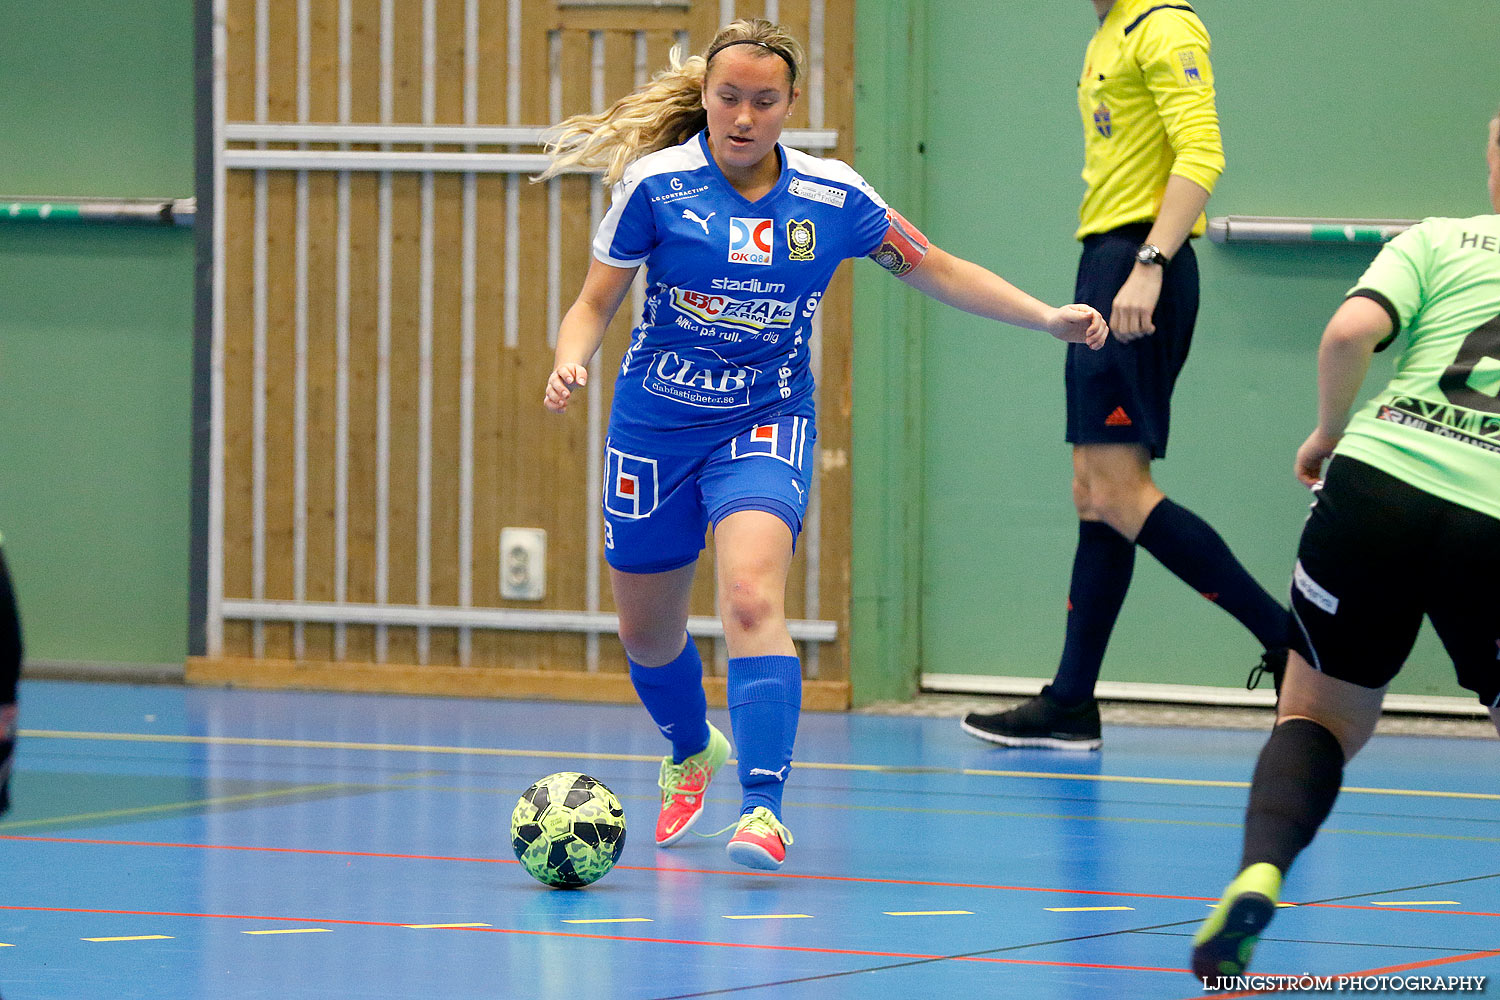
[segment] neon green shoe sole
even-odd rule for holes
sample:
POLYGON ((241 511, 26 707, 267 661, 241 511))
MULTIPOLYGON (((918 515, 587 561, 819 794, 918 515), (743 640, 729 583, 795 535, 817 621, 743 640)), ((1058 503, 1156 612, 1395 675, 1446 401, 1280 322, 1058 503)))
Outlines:
POLYGON ((1263 862, 1249 866, 1230 883, 1214 910, 1194 936, 1191 967, 1195 976, 1208 981, 1221 976, 1238 976, 1246 969, 1261 933, 1275 914, 1283 876, 1275 866, 1263 862))

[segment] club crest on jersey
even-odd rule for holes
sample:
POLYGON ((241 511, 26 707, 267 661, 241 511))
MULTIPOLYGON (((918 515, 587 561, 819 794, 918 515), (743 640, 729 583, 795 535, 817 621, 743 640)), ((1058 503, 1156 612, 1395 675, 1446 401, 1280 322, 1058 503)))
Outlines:
POLYGON ((771 265, 773 261, 774 226, 771 219, 755 219, 732 217, 730 221, 728 261, 732 263, 771 265))
POLYGON ((1103 137, 1108 138, 1112 135, 1111 112, 1107 105, 1101 102, 1094 111, 1093 116, 1095 130, 1103 137))
POLYGON ((664 351, 657 354, 643 381, 643 387, 652 394, 683 404, 706 409, 722 409, 743 408, 749 405, 751 388, 759 374, 759 369, 730 365, 717 355, 709 352, 707 356, 688 357, 673 351, 664 351), (720 365, 704 364, 711 359, 720 365))
POLYGON ((604 482, 604 507, 611 513, 623 518, 638 519, 651 515, 658 503, 658 488, 657 463, 655 459, 632 455, 607 446, 604 482))
POLYGON ((789 251, 789 261, 810 261, 814 259, 815 238, 815 227, 811 220, 787 220, 787 240, 789 251))

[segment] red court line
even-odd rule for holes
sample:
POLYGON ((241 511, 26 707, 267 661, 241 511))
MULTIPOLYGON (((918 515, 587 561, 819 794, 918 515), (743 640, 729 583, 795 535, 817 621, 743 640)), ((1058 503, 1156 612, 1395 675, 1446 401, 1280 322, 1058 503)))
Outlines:
MULTIPOLYGON (((1394 974, 1488 957, 1500 957, 1500 951, 1488 950, 1458 955, 1441 957, 1398 965, 1348 973, 1336 974, 1329 977, 1336 979, 1343 977, 1354 979, 1394 974)), ((1213 1000, 1234 1000, 1241 998, 1266 995, 1284 991, 1279 989, 1213 994, 1213 1000)), ((1204 994, 1200 993, 1183 1000, 1202 1000, 1204 994)))
MULTIPOLYGON (((619 865, 617 870, 685 874, 726 875, 880 885, 935 887, 1203 902, 1217 902, 1217 897, 1143 893, 1135 892, 879 878, 762 871, 619 865)), ((330 856, 516 865, 518 861, 508 858, 431 855, 243 845, 206 844, 12 835, 0 835, 0 841, 111 846, 126 846, 330 856)), ((1500 917, 1497 912, 1331 903, 1300 903, 1298 907, 1360 910, 1374 912, 1423 913, 1488 917, 1500 917)))
MULTIPOLYGON (((1081 968, 1114 971, 1137 971, 1181 974, 1188 970, 1171 968, 1015 959, 981 956, 961 956, 734 942, 592 934, 574 932, 527 930, 502 928, 450 927, 430 929, 438 930, 635 943, 667 944, 709 948, 720 948, 933 961, 962 961, 994 964, 1081 968)), ((45 912, 102 915, 122 915, 200 919, 327 924, 366 927, 407 928, 407 924, 401 922, 237 914, 0 905, 0 911, 45 912)))

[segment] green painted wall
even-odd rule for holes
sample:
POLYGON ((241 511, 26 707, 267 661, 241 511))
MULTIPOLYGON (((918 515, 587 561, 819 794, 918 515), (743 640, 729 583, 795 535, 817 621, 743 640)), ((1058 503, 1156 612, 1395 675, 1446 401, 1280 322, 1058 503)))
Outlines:
MULTIPOLYGON (((0 529, 18 590, 30 660, 178 663, 186 656, 193 263, 192 231, 0 222, 0 529)), ((193 188, 193 6, 191 0, 51 0, 44 4, 16 4, 6 19, 6 54, 0 69, 0 196, 189 196, 193 188)))
MULTIPOLYGON (((1076 521, 1069 496, 1070 454, 1062 439, 1062 349, 1047 339, 931 305, 910 356, 893 359, 919 371, 921 389, 905 401, 891 397, 890 345, 904 343, 891 321, 865 307, 857 334, 885 349, 856 354, 855 488, 869 531, 856 533, 856 575, 917 559, 916 583, 902 589, 888 579, 883 632, 856 633, 856 653, 910 619, 921 634, 897 639, 918 651, 904 657, 887 642, 857 662, 856 693, 863 700, 910 688, 914 671, 1051 676, 1059 650, 1076 521), (880 516, 913 482, 920 486, 917 540, 880 516), (914 427, 919 475, 897 482, 880 462, 914 427)), ((1500 88, 1482 86, 1494 24, 1488 5, 1447 1, 1417 5, 1359 0, 1265 5, 1203 0, 1197 5, 1212 33, 1229 165, 1208 214, 1422 217, 1486 212, 1482 143, 1500 88)), ((1071 299, 1082 149, 1074 93, 1083 50, 1096 24, 1087 0, 1039 4, 947 4, 909 0, 921 53, 910 58, 923 72, 902 82, 922 96, 911 119, 897 98, 859 105, 860 169, 900 183, 889 197, 944 248, 981 262, 1053 303, 1071 299), (893 173, 884 144, 911 147, 913 138, 926 146, 918 168, 893 173)), ((1192 357, 1176 394, 1171 452, 1156 474, 1169 495, 1210 519, 1269 590, 1284 594, 1307 496, 1289 474, 1292 455, 1314 420, 1315 349, 1324 321, 1374 253, 1370 249, 1225 247, 1197 242, 1205 295, 1192 357)), ((1259 653, 1251 638, 1143 555, 1105 667, 1105 679, 1239 685, 1259 653)), ((1394 689, 1414 693, 1458 693, 1430 636, 1394 689)), ((861 43, 860 96, 899 88, 873 73, 908 41, 893 32, 882 57, 861 43)), ((887 279, 867 268, 858 278, 861 297, 887 279)), ((862 30, 881 4, 861 6, 862 30)))

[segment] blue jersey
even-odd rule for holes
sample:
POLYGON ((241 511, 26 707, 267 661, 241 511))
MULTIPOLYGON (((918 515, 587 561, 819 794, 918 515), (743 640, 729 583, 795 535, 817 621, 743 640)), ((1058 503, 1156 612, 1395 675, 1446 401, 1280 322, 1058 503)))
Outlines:
POLYGON ((595 237, 593 253, 600 262, 619 267, 646 265, 646 303, 616 380, 610 434, 636 437, 671 430, 674 449, 693 450, 727 441, 745 428, 787 415, 812 416, 813 404, 809 348, 812 319, 838 264, 846 258, 870 255, 880 247, 889 226, 886 203, 852 168, 840 161, 815 157, 777 145, 782 168, 776 187, 753 203, 736 192, 712 159, 705 132, 684 143, 635 160, 612 192, 612 203, 595 237))

